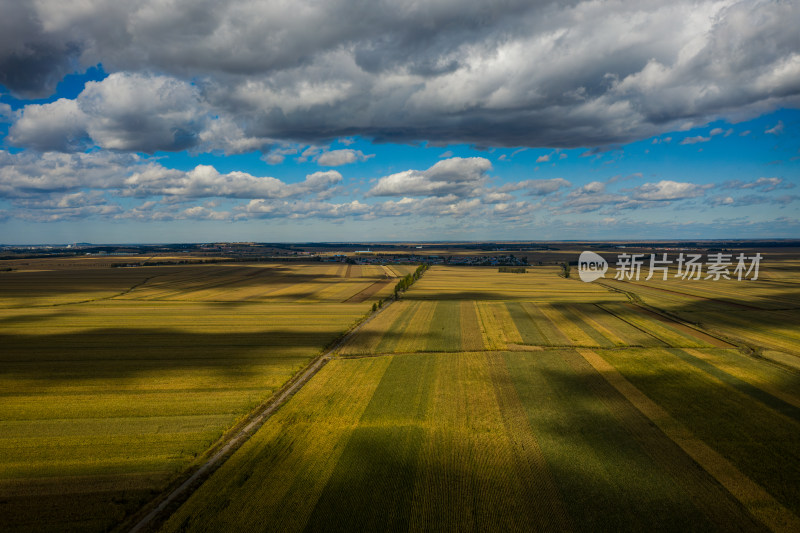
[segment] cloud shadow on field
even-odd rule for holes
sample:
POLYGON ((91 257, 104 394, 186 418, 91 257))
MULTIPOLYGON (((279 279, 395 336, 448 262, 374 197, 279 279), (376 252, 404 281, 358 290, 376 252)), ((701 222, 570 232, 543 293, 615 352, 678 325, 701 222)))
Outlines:
POLYGON ((510 296, 502 292, 484 291, 475 290, 469 291, 454 291, 442 290, 442 292, 426 291, 415 291, 413 286, 409 291, 403 295, 403 300, 426 301, 468 300, 488 301, 517 300, 532 300, 532 294, 516 296, 510 296))
MULTIPOLYGON (((267 290, 275 286, 289 286, 301 284, 317 284, 317 291, 337 281, 364 282, 386 281, 384 277, 378 276, 344 278, 338 275, 315 272, 305 273, 286 266, 269 267, 232 265, 228 266, 176 266, 45 271, 15 272, 13 276, 0 276, 0 293, 6 298, 41 298, 85 294, 87 298, 75 298, 79 300, 97 298, 99 293, 104 297, 129 291, 128 297, 145 296, 149 290, 181 291, 181 300, 190 299, 193 292, 212 289, 219 291, 219 300, 226 300, 226 290, 262 287, 267 290), (166 276, 177 276, 174 280, 166 276)), ((298 293, 297 298, 313 295, 315 291, 298 293)), ((263 298, 270 299, 268 294, 263 298)))
POLYGON ((18 335, 0 334, 0 344, 3 348, 0 358, 4 368, 4 380, 33 380, 40 383, 75 383, 80 381, 107 380, 109 389, 114 389, 114 380, 123 380, 140 375, 153 375, 163 371, 173 372, 203 370, 213 372, 221 377, 249 379, 265 372, 263 365, 274 365, 278 373, 292 372, 318 353, 335 338, 338 331, 303 331, 280 329, 260 332, 198 333, 166 328, 105 328, 64 334, 42 335, 18 335))
POLYGON ((384 332, 362 329, 352 338, 352 342, 344 345, 342 349, 347 350, 353 343, 375 347, 369 350, 363 350, 353 353, 342 354, 343 357, 377 354, 398 353, 423 353, 446 352, 457 352, 462 351, 460 341, 461 329, 459 327, 422 332, 410 335, 405 332, 389 331, 384 332), (410 349, 398 349, 397 342, 414 338, 414 347, 410 349))
MULTIPOLYGON (((743 530, 761 531, 765 529, 726 491, 690 457, 598 374, 574 350, 557 350, 534 355, 512 354, 512 358, 528 359, 531 371, 515 372, 513 378, 545 456, 573 514, 587 524, 603 509, 616 512, 608 521, 630 520, 629 514, 641 515, 640 510, 646 507, 649 517, 635 516, 635 524, 611 526, 609 530, 681 530, 698 528, 697 523, 675 524, 675 520, 695 515, 696 519, 709 520, 718 528, 727 529, 723 524, 745 524, 743 530), (649 524, 649 520, 656 520, 656 526, 649 524)), ((655 385, 674 394, 673 401, 655 400, 718 451, 730 458, 718 445, 734 446, 744 441, 751 451, 771 445, 776 431, 785 437, 792 433, 774 419, 742 424, 731 406, 738 400, 728 400, 725 389, 692 379, 689 373, 658 367, 646 376, 655 385), (759 436, 747 439, 748 430, 771 428, 770 432, 750 433, 759 436), (693 421, 681 416, 694 410, 693 421), (722 401, 708 401, 713 395, 721 395, 722 401), (695 432, 698 425, 704 428, 706 435, 695 432)), ((787 486, 783 477, 771 471, 771 466, 782 465, 781 454, 792 449, 793 444, 785 438, 767 461, 756 460, 758 453, 742 453, 733 461, 749 474, 760 468, 761 481, 770 480, 773 488, 796 490, 787 486)), ((654 390, 637 380, 635 384, 652 399, 654 390)), ((786 504, 793 496, 784 493, 786 504)), ((652 355, 655 367, 658 356, 652 355)))
POLYGON ((47 313, 31 314, 24 314, 12 315, 0 318, 0 326, 5 326, 26 325, 38 322, 47 321, 56 318, 71 316, 71 313, 65 312, 45 312, 47 313))
MULTIPOLYGON (((631 383, 689 429, 692 433, 730 461, 746 475, 764 487, 783 504, 796 513, 800 508, 800 487, 790 482, 800 471, 800 455, 798 445, 797 423, 745 393, 737 394, 725 385, 719 385, 715 378, 688 367, 673 368, 659 364, 660 353, 677 351, 672 349, 660 349, 645 356, 623 353, 615 354, 612 360, 630 357, 635 361, 631 364, 621 363, 618 368, 631 383), (644 358, 648 359, 652 364, 639 364, 644 358)), ((570 395, 571 401, 593 412, 591 416, 600 416, 592 404, 604 399, 618 413, 618 417, 624 419, 624 410, 631 412, 629 403, 590 369, 580 372, 547 368, 540 370, 547 381, 570 395), (593 387, 586 386, 591 380, 601 385, 593 387), (597 393, 604 388, 609 390, 605 393, 597 393)), ((559 440, 570 441, 580 430, 581 424, 570 424, 558 419, 553 419, 545 428, 559 440)), ((787 375, 783 386, 790 387, 800 384, 797 375, 787 375)), ((613 448, 608 453, 618 453, 613 448)))

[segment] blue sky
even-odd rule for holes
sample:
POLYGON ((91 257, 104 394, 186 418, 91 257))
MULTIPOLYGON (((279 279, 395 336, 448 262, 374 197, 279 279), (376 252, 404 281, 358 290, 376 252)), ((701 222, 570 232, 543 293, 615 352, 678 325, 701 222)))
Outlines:
POLYGON ((0 244, 91 242, 457 240, 788 238, 800 236, 800 10, 793 2, 621 3, 606 8, 591 2, 528 4, 375 3, 369 24, 346 15, 349 2, 311 3, 298 13, 241 2, 209 2, 201 14, 184 2, 148 1, 126 9, 98 0, 65 9, 53 1, 27 5, 1 0, 5 16, 0 49, 0 244))

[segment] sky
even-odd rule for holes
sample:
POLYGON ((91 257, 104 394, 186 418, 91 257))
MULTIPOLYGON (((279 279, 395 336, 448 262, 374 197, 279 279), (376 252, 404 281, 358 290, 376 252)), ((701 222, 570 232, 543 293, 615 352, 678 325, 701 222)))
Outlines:
POLYGON ((638 239, 800 238, 800 2, 788 1, 416 1, 90 0, 0 1, 0 244, 258 241, 617 240, 638 239))

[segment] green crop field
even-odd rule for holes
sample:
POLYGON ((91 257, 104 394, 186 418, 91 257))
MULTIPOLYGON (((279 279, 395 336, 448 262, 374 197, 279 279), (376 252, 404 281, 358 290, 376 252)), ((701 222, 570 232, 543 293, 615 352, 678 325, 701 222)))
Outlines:
MULTIPOLYGON (((785 291, 760 284, 711 284, 660 286, 657 282, 625 283, 610 280, 589 284, 558 276, 560 268, 534 267, 525 274, 508 274, 485 268, 433 267, 402 297, 361 328, 326 366, 207 481, 160 527, 164 531, 211 531, 230 529, 275 531, 438 530, 526 531, 581 530, 630 531, 797 531, 800 524, 800 373, 793 365, 759 355, 769 349, 786 358, 797 358, 792 342, 800 322, 800 304, 786 302, 785 291), (751 296, 758 308, 784 317, 768 330, 746 325, 751 314, 736 311, 751 296), (717 307, 681 308, 682 302, 702 292, 729 295, 710 301, 717 307), (671 297, 660 309, 658 292, 671 297)), ((781 282, 795 280, 784 271, 781 282)))
POLYGON ((392 282, 381 267, 364 267, 356 278, 344 265, 215 265, 130 268, 90 268, 78 259, 72 265, 39 260, 34 267, 0 274, 0 531, 102 531, 115 526, 146 503, 197 460, 228 430, 365 314, 376 299, 390 294, 392 282))

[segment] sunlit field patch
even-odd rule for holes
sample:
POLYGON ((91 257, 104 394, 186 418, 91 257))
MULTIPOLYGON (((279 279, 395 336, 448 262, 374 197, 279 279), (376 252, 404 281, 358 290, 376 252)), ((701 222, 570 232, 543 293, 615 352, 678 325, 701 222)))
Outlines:
POLYGON ((262 402, 368 311, 376 295, 354 304, 342 302, 386 276, 383 271, 369 270, 370 278, 348 278, 343 285, 334 265, 219 265, 86 269, 77 261, 72 268, 40 272, 12 271, 0 276, 0 362, 0 510, 5 530, 104 530, 118 523, 150 499, 203 453, 231 426, 262 402))

